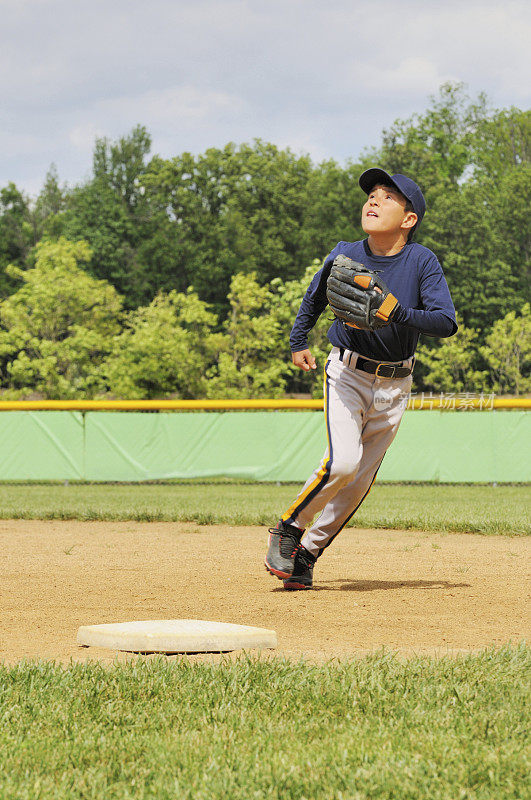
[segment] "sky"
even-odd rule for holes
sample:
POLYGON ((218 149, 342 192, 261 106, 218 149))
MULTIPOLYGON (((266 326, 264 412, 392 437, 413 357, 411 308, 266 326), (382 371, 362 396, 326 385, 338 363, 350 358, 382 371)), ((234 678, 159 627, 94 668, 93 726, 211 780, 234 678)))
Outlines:
POLYGON ((381 131, 397 120, 423 111, 444 81, 464 81, 471 96, 485 91, 493 107, 529 108, 531 90, 531 4, 525 0, 399 0, 83 0, 0 0, 0 187, 11 181, 33 196, 38 193, 50 164, 55 163, 61 181, 72 185, 89 177, 95 137, 123 137, 137 124, 145 125, 153 138, 153 152, 166 157, 260 138, 311 156, 316 162, 331 157, 342 163, 379 143, 381 131))

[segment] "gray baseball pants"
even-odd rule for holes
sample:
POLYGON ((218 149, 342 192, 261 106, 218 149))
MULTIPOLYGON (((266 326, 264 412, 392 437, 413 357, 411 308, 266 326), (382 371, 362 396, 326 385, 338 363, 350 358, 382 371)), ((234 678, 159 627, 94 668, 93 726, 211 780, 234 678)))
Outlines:
MULTIPOLYGON (((345 349, 342 359, 339 348, 333 346, 325 366, 324 397, 328 445, 320 465, 308 479, 294 502, 282 516, 282 520, 303 529, 307 529, 301 541, 303 546, 315 556, 332 541, 354 514, 369 492, 386 451, 396 435, 411 390, 412 377, 384 379, 355 368, 357 353, 345 349)), ((402 362, 387 362, 412 367, 413 359, 402 362)))

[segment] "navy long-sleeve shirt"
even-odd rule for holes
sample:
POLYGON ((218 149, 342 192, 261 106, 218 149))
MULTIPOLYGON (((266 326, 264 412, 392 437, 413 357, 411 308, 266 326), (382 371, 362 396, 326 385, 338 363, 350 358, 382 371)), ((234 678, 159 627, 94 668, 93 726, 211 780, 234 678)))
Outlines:
POLYGON ((327 305, 326 286, 333 260, 338 254, 343 254, 377 272, 383 279, 400 304, 391 324, 374 332, 357 330, 336 319, 328 331, 328 338, 332 345, 355 351, 365 357, 383 361, 400 361, 408 359, 414 354, 420 333, 437 337, 447 337, 453 335, 457 329, 454 307, 442 269, 434 253, 427 248, 414 242, 408 242, 398 254, 390 256, 378 256, 371 253, 367 239, 355 242, 339 242, 327 257, 322 268, 315 274, 304 296, 290 335, 290 345, 293 353, 308 348, 308 335, 327 305))

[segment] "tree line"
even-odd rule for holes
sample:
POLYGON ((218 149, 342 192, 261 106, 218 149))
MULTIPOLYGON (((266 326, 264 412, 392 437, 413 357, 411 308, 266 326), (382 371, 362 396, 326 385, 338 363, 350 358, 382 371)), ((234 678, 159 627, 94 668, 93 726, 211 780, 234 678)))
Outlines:
MULTIPOLYGON (((529 281, 530 112, 517 109, 490 109, 484 96, 470 99, 461 85, 445 84, 424 113, 395 123, 382 133, 380 144, 344 166, 330 159, 317 165, 309 158, 261 141, 165 159, 150 155, 151 137, 141 125, 117 141, 96 140, 91 177, 75 187, 64 187, 52 167, 37 198, 31 200, 12 183, 0 190, 0 390, 4 396, 85 397, 256 397, 321 391, 319 378, 300 373, 290 365, 288 336, 297 308, 311 276, 337 241, 363 238, 359 221, 364 198, 356 180, 363 169, 375 165, 414 176, 426 195, 428 211, 416 239, 437 253, 447 278, 462 327, 450 340, 423 340, 414 377, 417 390, 523 393, 531 389, 528 372, 531 344, 529 281)), ((324 359, 329 314, 324 313, 311 338, 311 348, 324 359)))

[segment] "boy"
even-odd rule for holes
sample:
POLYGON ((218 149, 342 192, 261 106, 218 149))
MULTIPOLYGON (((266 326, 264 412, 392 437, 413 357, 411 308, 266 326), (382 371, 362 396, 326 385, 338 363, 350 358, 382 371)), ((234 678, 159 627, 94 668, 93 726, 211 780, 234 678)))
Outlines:
POLYGON ((313 569, 316 559, 348 522, 368 494, 387 449, 396 435, 411 387, 415 350, 420 333, 437 337, 451 337, 457 330, 454 307, 439 261, 430 250, 412 241, 413 234, 420 224, 425 213, 425 200, 419 187, 412 179, 400 174, 390 175, 382 169, 372 168, 360 175, 359 184, 368 197, 362 211, 362 228, 369 238, 355 242, 338 242, 312 280, 300 306, 290 337, 293 364, 304 370, 316 369, 315 361, 308 347, 308 334, 327 305, 327 281, 335 257, 342 254, 378 273, 398 301, 387 324, 377 330, 359 330, 336 318, 327 334, 332 347, 325 367, 324 401, 328 444, 323 461, 309 478, 294 502, 283 514, 276 527, 271 529, 265 563, 268 572, 284 580, 284 589, 310 589, 313 584, 313 569))

